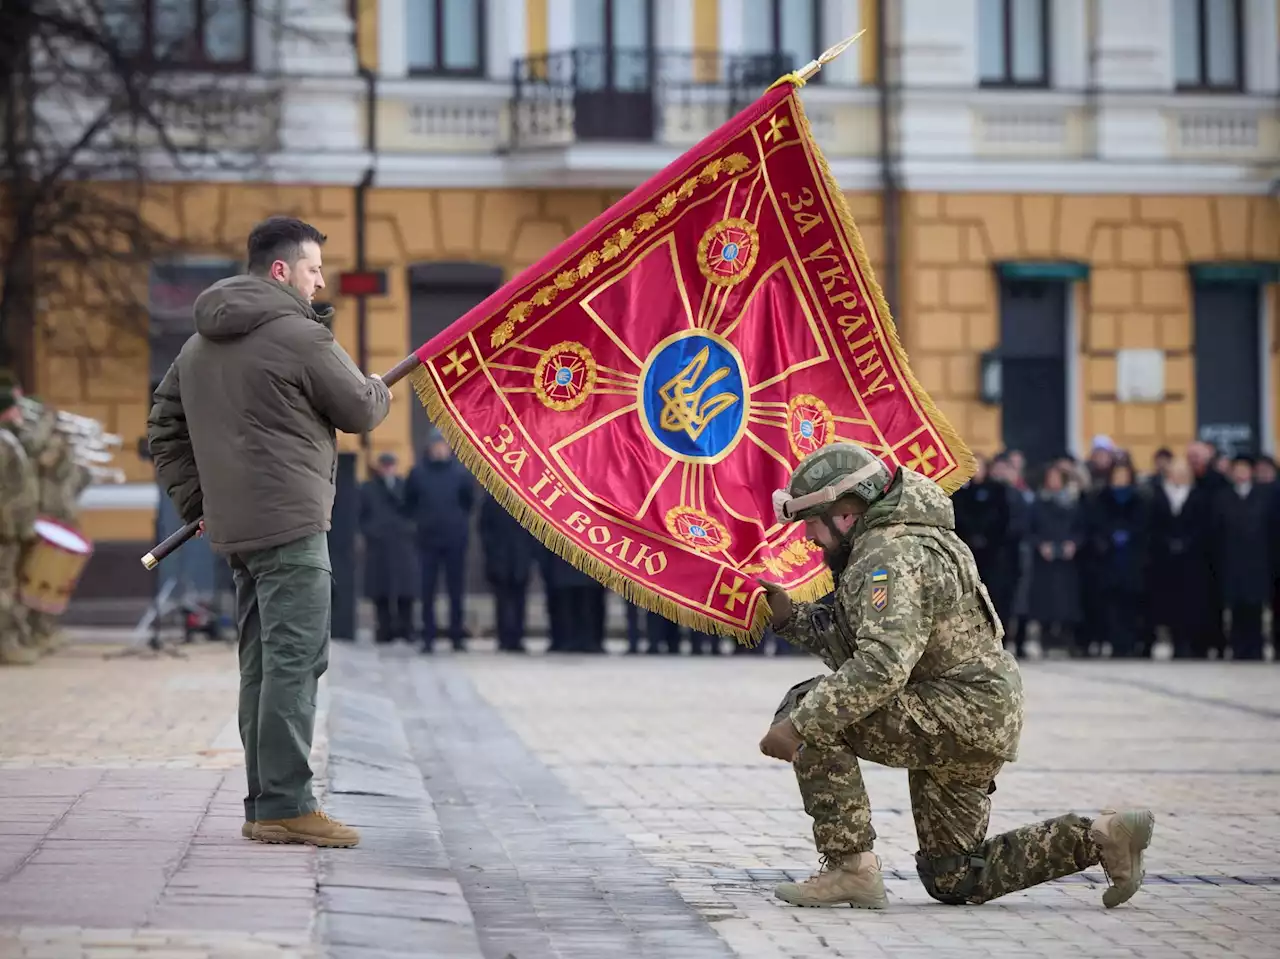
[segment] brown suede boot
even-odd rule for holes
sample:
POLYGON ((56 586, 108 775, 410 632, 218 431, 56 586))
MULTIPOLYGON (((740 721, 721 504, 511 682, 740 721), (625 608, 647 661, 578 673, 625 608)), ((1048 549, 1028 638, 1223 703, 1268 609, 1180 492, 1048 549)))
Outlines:
POLYGON ((360 837, 357 831, 334 820, 321 811, 316 811, 301 816, 288 819, 259 821, 253 824, 252 838, 263 843, 302 843, 325 847, 354 847, 359 843, 360 837))
POLYGON ((818 873, 802 883, 783 883, 774 888, 776 897, 793 905, 811 907, 830 907, 847 905, 854 908, 883 909, 887 907, 887 899, 883 882, 879 858, 873 852, 863 852, 839 864, 825 863, 818 873))
POLYGON ((1098 847, 1101 864, 1109 879, 1110 885, 1103 895, 1103 903, 1106 908, 1113 908, 1129 900, 1139 889, 1145 876, 1143 852, 1150 844, 1154 828, 1154 813, 1148 809, 1120 812, 1105 810, 1091 825, 1091 837, 1098 847))

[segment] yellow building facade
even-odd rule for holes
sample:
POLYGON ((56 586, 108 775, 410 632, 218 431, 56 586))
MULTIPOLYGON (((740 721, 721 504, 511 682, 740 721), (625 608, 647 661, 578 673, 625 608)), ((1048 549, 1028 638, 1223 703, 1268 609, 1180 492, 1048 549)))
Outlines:
MULTIPOLYGON (((986 83, 975 3, 905 0, 889 25, 902 52, 893 64, 896 141, 884 152, 878 115, 886 101, 875 43, 868 36, 804 93, 816 134, 845 190, 880 277, 891 262, 898 277, 896 318, 919 380, 977 452, 991 455, 1035 427, 1035 368, 1062 378, 1042 412, 1063 447, 1084 455, 1093 436, 1103 433, 1130 450, 1141 467, 1161 445, 1179 449, 1203 432, 1205 378, 1196 358, 1215 333, 1197 289, 1216 282, 1256 290, 1254 378, 1261 406, 1249 427, 1257 450, 1274 450, 1280 418, 1280 303, 1280 199, 1268 183, 1280 170, 1267 151, 1280 147, 1280 120, 1256 102, 1274 94, 1280 2, 1248 0, 1245 7, 1270 28, 1271 66, 1255 55, 1245 89, 1228 98, 1240 136, 1204 130, 1223 102, 1177 97, 1176 84, 1132 116, 1150 124, 1158 144, 1133 148, 1088 102, 1052 89, 1071 80, 1071 61, 1060 56, 1045 90, 1013 91, 986 83), (1062 302, 1056 358, 1030 348, 1027 363, 1015 355, 1018 283, 1053 286, 1062 302), (1080 141, 1085 128, 1101 131, 1087 150, 1080 141), (994 364, 1003 374, 997 390, 985 378, 994 364), (886 168, 892 166, 895 192, 884 190, 886 168)), ((546 130, 528 85, 578 99, 584 90, 546 86, 560 54, 613 48, 614 4, 599 36, 583 37, 569 0, 487 1, 472 74, 452 75, 413 66, 443 52, 416 48, 403 37, 409 0, 366 0, 352 22, 349 82, 330 116, 350 117, 350 144, 332 147, 333 164, 293 181, 156 184, 146 215, 189 250, 238 262, 251 225, 272 213, 298 215, 328 234, 324 263, 330 280, 357 265, 357 181, 364 165, 377 171, 365 201, 365 265, 388 273, 388 294, 367 300, 366 347, 370 371, 387 370, 413 349, 435 293, 415 298, 417 269, 482 266, 504 281, 529 265, 713 129, 721 114, 705 111, 733 64, 780 53, 802 63, 831 41, 865 27, 875 35, 877 3, 812 3, 799 41, 778 16, 771 28, 754 23, 747 0, 659 0, 652 5, 644 49, 671 48, 680 83, 665 87, 648 74, 657 106, 647 142, 610 134, 594 140, 573 125, 546 130), (362 143, 368 109, 377 111, 376 150, 362 143), (358 62, 378 77, 374 99, 354 74, 358 62), (512 88, 510 63, 526 82, 512 88)), ((153 536, 155 492, 151 465, 129 451, 144 434, 153 366, 147 339, 88 334, 63 344, 56 335, 40 343, 37 390, 53 404, 97 419, 124 439, 128 495, 104 489, 85 498, 84 527, 97 543, 148 544, 153 536)), ((370 452, 395 451, 406 464, 414 459, 414 395, 402 385, 389 418, 370 438, 370 452)), ((335 294, 338 340, 357 356, 356 304, 335 294)), ((1048 25, 1082 64, 1088 59, 1064 25, 1079 4, 1063 0, 1048 25)), ((1117 37, 1134 28, 1129 13, 1114 13, 1096 29, 1117 37)), ((344 451, 359 451, 358 437, 342 437, 344 451)))

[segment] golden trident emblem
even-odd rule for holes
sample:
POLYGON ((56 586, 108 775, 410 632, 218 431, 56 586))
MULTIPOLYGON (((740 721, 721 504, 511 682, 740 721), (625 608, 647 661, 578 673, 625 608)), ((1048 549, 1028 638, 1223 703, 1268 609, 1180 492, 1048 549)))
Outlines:
POLYGON ((691 440, 696 440, 713 419, 737 402, 739 398, 731 392, 722 392, 703 402, 703 394, 713 385, 731 373, 728 367, 722 367, 711 374, 697 387, 697 381, 702 376, 709 358, 709 347, 704 347, 679 373, 660 388, 659 392, 663 405, 659 418, 659 426, 666 432, 685 431, 691 440))

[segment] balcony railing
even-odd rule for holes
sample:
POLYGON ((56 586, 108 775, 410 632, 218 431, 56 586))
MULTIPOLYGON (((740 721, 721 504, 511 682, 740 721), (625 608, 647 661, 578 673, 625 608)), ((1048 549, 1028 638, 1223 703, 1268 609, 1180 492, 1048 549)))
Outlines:
POLYGON ((517 149, 587 142, 632 142, 677 145, 692 144, 756 99, 768 85, 792 68, 788 60, 776 55, 727 55, 711 52, 676 52, 648 49, 580 48, 516 60, 511 119, 511 145, 517 149))

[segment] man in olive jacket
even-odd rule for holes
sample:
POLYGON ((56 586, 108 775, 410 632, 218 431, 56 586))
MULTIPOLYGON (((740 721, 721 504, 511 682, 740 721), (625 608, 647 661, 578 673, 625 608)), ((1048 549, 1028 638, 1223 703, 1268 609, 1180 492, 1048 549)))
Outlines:
POLYGON ((187 341, 157 389, 148 421, 148 440, 160 482, 185 522, 204 515, 203 530, 215 551, 227 558, 235 576, 241 680, 239 718, 248 781, 243 836, 265 842, 299 842, 325 846, 355 846, 360 835, 322 813, 312 792, 310 764, 317 682, 327 667, 331 606, 331 570, 328 543, 337 459, 335 429, 354 434, 374 429, 388 414, 391 393, 377 376, 365 376, 337 343, 330 328, 332 308, 313 309, 312 296, 324 287, 320 249, 326 238, 313 227, 293 218, 273 217, 255 227, 248 239, 248 274, 219 281, 199 295, 194 306, 195 334, 187 341))

